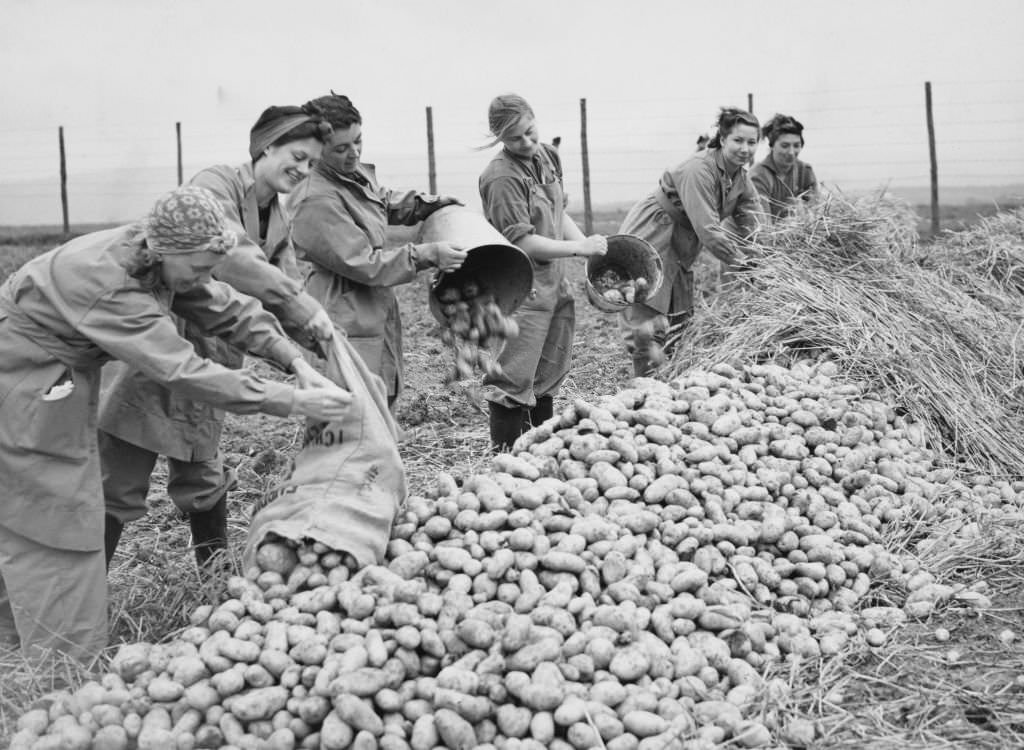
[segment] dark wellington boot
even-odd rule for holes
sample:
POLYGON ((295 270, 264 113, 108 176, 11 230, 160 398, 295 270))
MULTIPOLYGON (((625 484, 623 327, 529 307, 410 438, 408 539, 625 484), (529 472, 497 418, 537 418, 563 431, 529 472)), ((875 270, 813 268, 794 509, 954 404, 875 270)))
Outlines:
POLYGON ((507 452, 518 437, 530 427, 528 410, 522 407, 509 408, 493 402, 488 402, 489 410, 489 422, 492 451, 496 453, 507 452))
POLYGON ((227 549, 227 518, 226 493, 210 510, 188 514, 189 521, 197 565, 202 569, 218 551, 227 549))
POLYGON ((544 396, 536 398, 536 404, 530 411, 530 421, 533 426, 537 426, 553 416, 553 396, 544 396))
POLYGON ((122 533, 124 525, 120 520, 109 514, 105 514, 105 552, 107 568, 109 569, 110 563, 118 545, 120 537, 122 533))

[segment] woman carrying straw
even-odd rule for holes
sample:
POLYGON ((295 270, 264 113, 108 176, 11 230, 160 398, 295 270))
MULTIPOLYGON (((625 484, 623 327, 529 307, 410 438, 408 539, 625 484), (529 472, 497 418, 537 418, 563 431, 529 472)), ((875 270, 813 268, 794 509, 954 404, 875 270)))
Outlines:
POLYGON ((636 377, 650 376, 664 360, 664 349, 670 325, 677 332, 692 318, 694 299, 694 276, 691 270, 702 250, 706 249, 730 269, 742 261, 743 255, 726 222, 732 218, 741 237, 748 236, 756 229, 760 206, 757 194, 747 175, 746 166, 759 140, 759 123, 752 114, 738 108, 722 108, 717 121, 717 130, 705 148, 664 173, 654 191, 631 207, 618 232, 646 239, 660 253, 665 278, 659 290, 651 297, 626 309, 621 320, 627 350, 632 356, 636 377))
POLYGON ((296 414, 326 421, 342 416, 352 400, 349 394, 315 373, 275 320, 257 301, 210 277, 238 238, 228 227, 220 202, 205 189, 185 185, 160 198, 145 221, 79 237, 24 264, 0 288, 0 473, 5 485, 0 507, 0 640, 18 642, 26 656, 35 659, 51 648, 85 660, 93 658, 107 642, 106 573, 104 555, 104 511, 96 426, 100 367, 115 357, 176 392, 240 413, 262 412, 281 417, 296 414), (180 336, 176 316, 189 320, 205 331, 296 374, 298 387, 227 368, 197 354, 191 342, 180 336))
POLYGON ((791 116, 777 114, 762 128, 762 136, 768 140, 770 150, 766 157, 750 169, 750 178, 769 212, 773 222, 792 213, 798 205, 814 200, 818 194, 818 183, 812 167, 798 158, 804 146, 803 125, 791 116))
POLYGON ((402 332, 398 301, 392 287, 412 281, 420 271, 430 267, 446 271, 459 268, 467 252, 449 242, 409 243, 396 247, 387 247, 388 225, 415 225, 443 206, 462 203, 455 197, 430 195, 413 190, 399 191, 380 186, 374 165, 360 161, 363 147, 362 116, 348 97, 332 93, 309 103, 322 111, 334 131, 309 178, 288 201, 294 212, 292 234, 297 253, 312 264, 305 288, 324 305, 333 323, 343 330, 370 370, 385 381, 390 406, 394 406, 403 384, 402 332))
MULTIPOLYGON (((105 541, 107 564, 112 558, 125 523, 144 517, 151 474, 159 455, 168 457, 167 493, 188 519, 197 563, 202 571, 215 551, 227 547, 227 494, 234 482, 234 469, 225 469, 219 445, 225 411, 184 393, 176 394, 141 371, 120 363, 106 368, 99 415, 99 441, 107 515, 105 541)), ((307 175, 319 156, 331 128, 314 109, 274 105, 263 112, 250 131, 249 160, 240 166, 217 165, 201 171, 189 183, 209 190, 224 209, 227 225, 240 239, 214 271, 214 277, 257 299, 280 320, 286 331, 308 346, 333 335, 333 327, 324 309, 303 290, 289 236, 288 219, 277 195, 290 193, 307 175)), ((186 322, 183 331, 201 355, 235 370, 243 365, 243 354, 186 322)))
POLYGON ((494 144, 503 145, 478 179, 484 214, 490 223, 531 258, 534 274, 534 290, 514 314, 520 330, 517 338, 507 341, 498 358, 502 373, 484 377, 484 395, 489 403, 491 444, 495 451, 505 450, 527 429, 553 416, 553 399, 569 370, 575 329, 575 303, 567 276, 569 258, 602 255, 607 251, 607 239, 600 235, 586 236, 566 212, 560 157, 557 148, 541 143, 533 109, 522 97, 510 93, 492 99, 487 116, 494 144))

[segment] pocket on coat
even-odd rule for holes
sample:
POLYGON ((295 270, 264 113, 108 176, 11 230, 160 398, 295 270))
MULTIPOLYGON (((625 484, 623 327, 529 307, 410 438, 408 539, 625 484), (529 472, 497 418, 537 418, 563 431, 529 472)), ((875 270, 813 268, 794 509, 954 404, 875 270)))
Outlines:
POLYGON ((89 447, 86 438, 90 430, 95 430, 95 420, 93 414, 92 386, 88 379, 69 371, 60 363, 47 368, 31 383, 23 381, 5 400, 3 418, 16 446, 43 456, 62 459, 79 459, 88 453, 89 447), (63 384, 69 381, 74 385, 67 394, 63 384), (45 383, 41 389, 33 383, 45 383))

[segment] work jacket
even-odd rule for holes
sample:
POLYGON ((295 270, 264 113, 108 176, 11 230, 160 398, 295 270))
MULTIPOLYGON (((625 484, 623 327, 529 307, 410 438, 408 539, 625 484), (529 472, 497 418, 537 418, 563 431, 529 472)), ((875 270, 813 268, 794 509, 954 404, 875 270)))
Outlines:
POLYGON ((789 171, 782 171, 776 163, 771 152, 764 159, 750 168, 750 178, 773 222, 789 214, 797 201, 811 201, 817 194, 817 180, 814 172, 810 165, 798 159, 789 171))
MULTIPOLYGON (((229 228, 239 233, 240 242, 214 272, 215 277, 241 292, 255 297, 282 322, 286 331, 303 344, 312 345, 302 332, 302 327, 320 307, 303 289, 289 238, 288 218, 276 195, 268 206, 268 220, 265 236, 261 237, 259 214, 252 163, 238 167, 215 166, 198 173, 190 183, 213 192, 224 208, 229 228)), ((224 419, 223 410, 171 390, 120 361, 104 369, 99 416, 99 429, 125 441, 153 452, 183 461, 205 461, 216 457, 224 419)), ((206 336, 188 321, 180 321, 180 332, 193 343, 199 355, 236 369, 243 365, 243 354, 219 338, 206 336)))
POLYGON ((734 231, 744 238, 754 231, 761 208, 757 193, 745 170, 741 168, 730 176, 720 150, 712 148, 698 152, 676 166, 665 171, 654 191, 632 208, 620 229, 621 233, 634 235, 650 241, 659 252, 663 265, 664 281, 656 294, 645 300, 644 304, 662 313, 677 312, 671 309, 671 295, 678 276, 692 268, 703 248, 730 266, 742 258, 733 236, 734 231), (726 225, 730 221, 735 223, 735 229, 726 225))
POLYGON ((293 387, 230 369, 199 356, 190 342, 180 336, 174 314, 191 321, 207 334, 220 336, 250 352, 286 367, 301 351, 287 339, 277 321, 253 299, 213 280, 185 294, 175 294, 164 285, 157 271, 134 278, 126 269, 138 246, 131 238, 140 230, 134 225, 85 235, 33 259, 12 274, 0 290, 0 525, 13 532, 55 548, 84 551, 102 549, 104 504, 96 434, 96 419, 100 367, 106 362, 118 358, 156 382, 194 399, 201 399, 238 413, 264 412, 286 417, 292 409, 293 387))
POLYGON ((389 396, 396 397, 402 384, 402 346, 401 323, 397 299, 392 287, 411 281, 419 270, 411 243, 388 247, 386 228, 390 225, 416 225, 434 209, 438 197, 414 191, 398 191, 379 186, 373 164, 359 164, 355 175, 345 175, 320 162, 288 199, 292 217, 292 237, 298 257, 312 264, 306 279, 306 289, 324 307, 334 323, 343 330, 370 370, 386 382, 389 396))

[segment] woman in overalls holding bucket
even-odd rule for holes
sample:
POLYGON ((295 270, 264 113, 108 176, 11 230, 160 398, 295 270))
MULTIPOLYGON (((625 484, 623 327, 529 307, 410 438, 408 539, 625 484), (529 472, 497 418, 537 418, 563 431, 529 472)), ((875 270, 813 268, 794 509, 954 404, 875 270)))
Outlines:
POLYGON ((519 336, 507 342, 498 357, 501 373, 484 377, 484 395, 489 405, 491 446, 497 451, 505 450, 532 425, 538 424, 553 415, 553 398, 569 370, 575 323, 574 301, 566 274, 568 258, 602 255, 607 251, 606 238, 600 235, 585 236, 566 212, 560 158, 556 149, 540 142, 533 109, 522 97, 512 94, 495 97, 489 105, 488 122, 494 140, 490 145, 501 143, 503 148, 495 155, 478 180, 484 214, 490 223, 531 258, 534 268, 534 289, 515 314, 519 327, 519 336))

